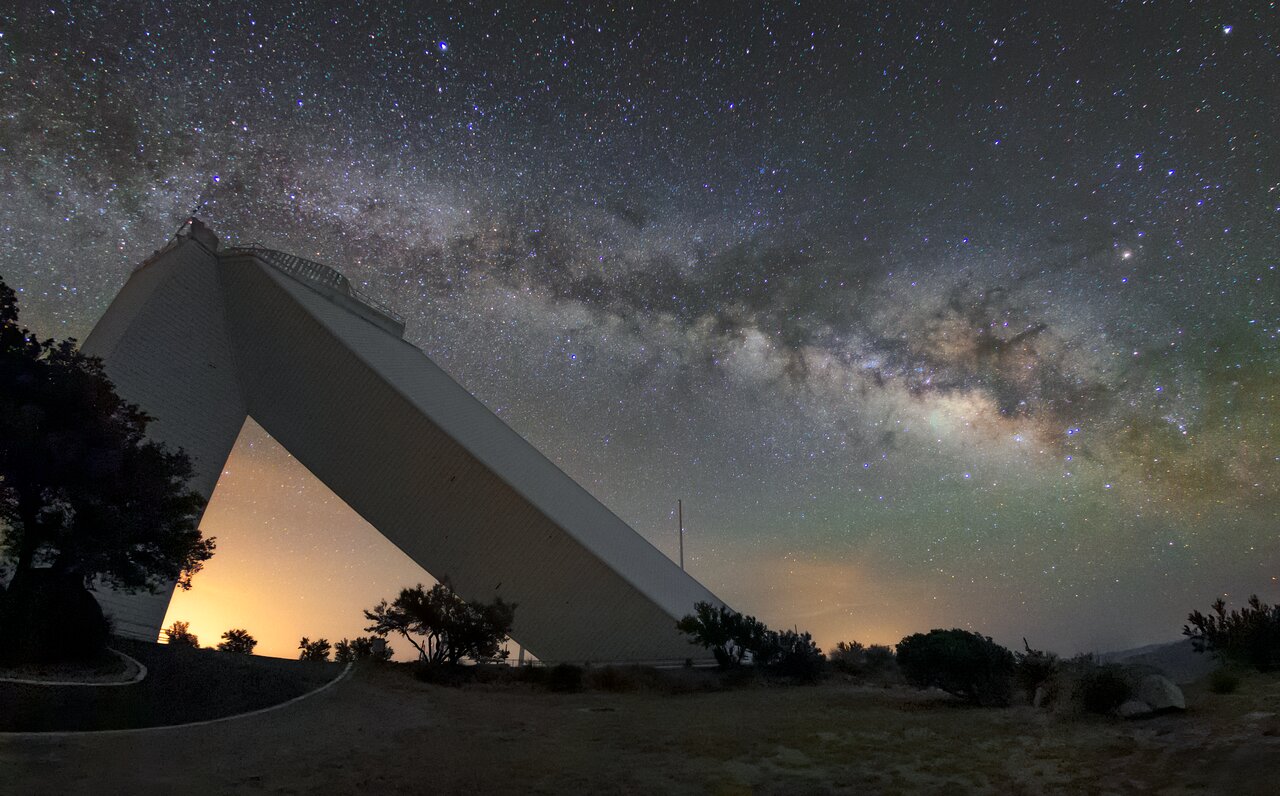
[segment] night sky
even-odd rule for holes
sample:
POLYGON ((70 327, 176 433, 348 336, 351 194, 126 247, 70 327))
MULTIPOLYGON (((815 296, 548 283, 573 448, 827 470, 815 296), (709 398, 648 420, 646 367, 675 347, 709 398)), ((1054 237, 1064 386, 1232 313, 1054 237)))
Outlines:
MULTIPOLYGON (((1218 597, 1280 599, 1280 16, 1274 3, 870 4, 409 4, 20 3, 0 16, 0 275, 18 290, 25 321, 43 335, 85 337, 137 262, 164 243, 194 207, 226 242, 257 242, 328 263, 408 318, 407 338, 665 553, 676 556, 676 499, 684 499, 688 569, 728 603, 777 627, 811 629, 823 647, 848 639, 892 644, 906 633, 953 625, 1066 653, 1175 639, 1188 612, 1218 597)), ((300 635, 339 637, 361 631, 360 609, 425 576, 252 424, 239 442, 203 525, 220 552, 170 610, 210 643, 230 625, 249 627, 267 653, 290 654, 300 635)))

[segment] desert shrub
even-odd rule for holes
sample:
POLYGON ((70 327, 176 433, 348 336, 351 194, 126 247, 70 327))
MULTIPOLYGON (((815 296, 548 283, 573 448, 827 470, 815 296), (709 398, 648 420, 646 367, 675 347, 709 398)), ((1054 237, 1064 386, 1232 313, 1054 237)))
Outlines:
POLYGON ((341 663, 347 663, 366 660, 381 661, 390 660, 393 654, 393 648, 383 640, 373 637, 358 637, 351 640, 344 638, 334 645, 334 661, 341 663))
POLYGON ((304 661, 327 662, 332 646, 327 639, 322 638, 312 641, 306 637, 302 637, 300 641, 299 648, 300 652, 299 659, 304 661))
POLYGON ((819 676, 825 663, 821 650, 813 642, 810 634, 796 631, 776 632, 752 616, 743 615, 723 605, 700 602, 695 605, 695 613, 684 617, 677 623, 677 629, 689 636, 691 642, 711 651, 722 671, 737 668, 749 659, 756 669, 797 679, 812 680, 819 676))
POLYGON ((800 633, 793 630, 773 634, 769 644, 776 652, 771 661, 766 664, 768 670, 772 673, 804 682, 815 682, 822 674, 826 661, 821 649, 817 647, 809 633, 800 633))
POLYGON ((245 629, 235 628, 224 632, 221 637, 223 641, 216 646, 219 651, 237 654, 251 655, 258 642, 245 629))
POLYGON ((727 669, 741 665, 751 651, 759 654, 762 642, 767 641, 767 628, 752 616, 743 615, 723 605, 716 605, 706 602, 699 602, 694 605, 695 613, 684 617, 677 623, 677 629, 690 637, 690 641, 710 650, 721 669, 727 669))
POLYGON ((1105 715, 1113 714, 1133 693, 1133 687, 1123 666, 1115 664, 1101 664, 1092 656, 1081 656, 1073 660, 1075 672, 1074 685, 1072 692, 1072 700, 1087 712, 1105 715))
POLYGON ((1235 692, 1239 687, 1241 680, 1240 676, 1235 672, 1225 667, 1216 670, 1209 675, 1209 688, 1212 693, 1219 694, 1230 694, 1235 692))
POLYGON ((545 681, 547 688, 554 692, 570 693, 582 691, 583 687, 584 671, 582 667, 570 664, 561 663, 551 667, 547 674, 545 681))
POLYGON ((847 642, 841 641, 836 646, 828 655, 832 668, 839 672, 859 676, 864 675, 866 667, 866 648, 858 641, 847 642))
POLYGON ((872 645, 867 647, 856 641, 850 642, 839 642, 829 656, 829 661, 833 670, 859 678, 881 677, 896 670, 896 661, 893 649, 885 645, 872 645))
POLYGON ((1209 652, 1217 654, 1221 660, 1235 662, 1251 666, 1262 672, 1280 668, 1280 605, 1272 606, 1262 603, 1257 595, 1252 595, 1245 607, 1227 612, 1225 601, 1220 598, 1212 604, 1212 614, 1206 615, 1197 610, 1190 614, 1182 632, 1190 638, 1196 652, 1209 652))
POLYGON ((944 630, 935 629, 926 634, 915 634, 904 638, 897 646, 897 662, 908 682, 919 688, 936 687, 977 705, 992 706, 1007 706, 1011 700, 1014 671, 1014 657, 1010 651, 987 637, 961 629, 944 630))
POLYGON ((163 631, 168 645, 178 647, 182 647, 199 648, 198 637, 189 631, 189 623, 183 621, 175 620, 172 625, 163 631))
POLYGON ((1061 664, 1056 654, 1040 650, 1032 649, 1024 637, 1025 652, 1015 653, 1015 678, 1019 687, 1023 690, 1029 700, 1033 700, 1037 690, 1043 687, 1052 695, 1056 690, 1056 678, 1061 664))
POLYGON ((871 673, 881 673, 896 669, 897 663, 895 652, 893 648, 887 645, 872 645, 867 647, 865 655, 866 663, 871 673))

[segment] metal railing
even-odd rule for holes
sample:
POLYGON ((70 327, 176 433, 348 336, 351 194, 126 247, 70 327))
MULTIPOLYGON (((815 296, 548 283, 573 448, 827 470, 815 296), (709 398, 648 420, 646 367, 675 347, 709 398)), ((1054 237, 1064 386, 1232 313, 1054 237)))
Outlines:
POLYGON ((237 254, 243 253, 254 255, 286 274, 331 288, 358 301, 403 326, 406 319, 386 305, 369 295, 355 288, 347 278, 331 267, 299 256, 276 250, 255 243, 230 248, 228 253, 237 254))

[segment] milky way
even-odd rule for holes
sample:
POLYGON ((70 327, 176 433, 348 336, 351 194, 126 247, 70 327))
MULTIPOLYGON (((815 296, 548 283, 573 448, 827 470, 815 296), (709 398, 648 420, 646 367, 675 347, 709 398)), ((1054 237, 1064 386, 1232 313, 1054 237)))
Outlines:
MULTIPOLYGON (((407 338, 654 543, 674 555, 673 506, 685 500, 690 569, 730 603, 776 624, 809 626, 826 645, 843 638, 884 641, 931 626, 970 626, 1010 643, 1028 634, 1064 651, 1174 638, 1187 611, 1223 594, 1280 599, 1280 152, 1274 115, 1280 88, 1280 19, 1274 4, 1078 4, 1029 10, 1016 3, 965 10, 946 4, 842 4, 622 7, 346 4, 20 4, 0 14, 0 275, 18 290, 26 321, 43 334, 84 337, 133 268, 195 209, 228 241, 262 243, 329 263, 408 318, 407 338)), ((272 518, 331 499, 314 484, 241 499, 242 511, 272 518)), ((268 445, 239 447, 229 469, 274 473, 287 456, 268 445)), ((359 558, 346 578, 377 577, 359 558)), ((288 541, 303 558, 328 548, 288 541)))

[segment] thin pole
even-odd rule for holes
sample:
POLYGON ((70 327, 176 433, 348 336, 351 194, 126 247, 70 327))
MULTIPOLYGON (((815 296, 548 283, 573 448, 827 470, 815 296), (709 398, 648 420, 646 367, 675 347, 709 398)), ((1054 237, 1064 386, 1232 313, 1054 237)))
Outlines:
POLYGON ((683 572, 684 569, 684 549, 683 540, 684 536, 682 508, 682 499, 678 499, 678 509, 679 539, 680 565, 683 572))

